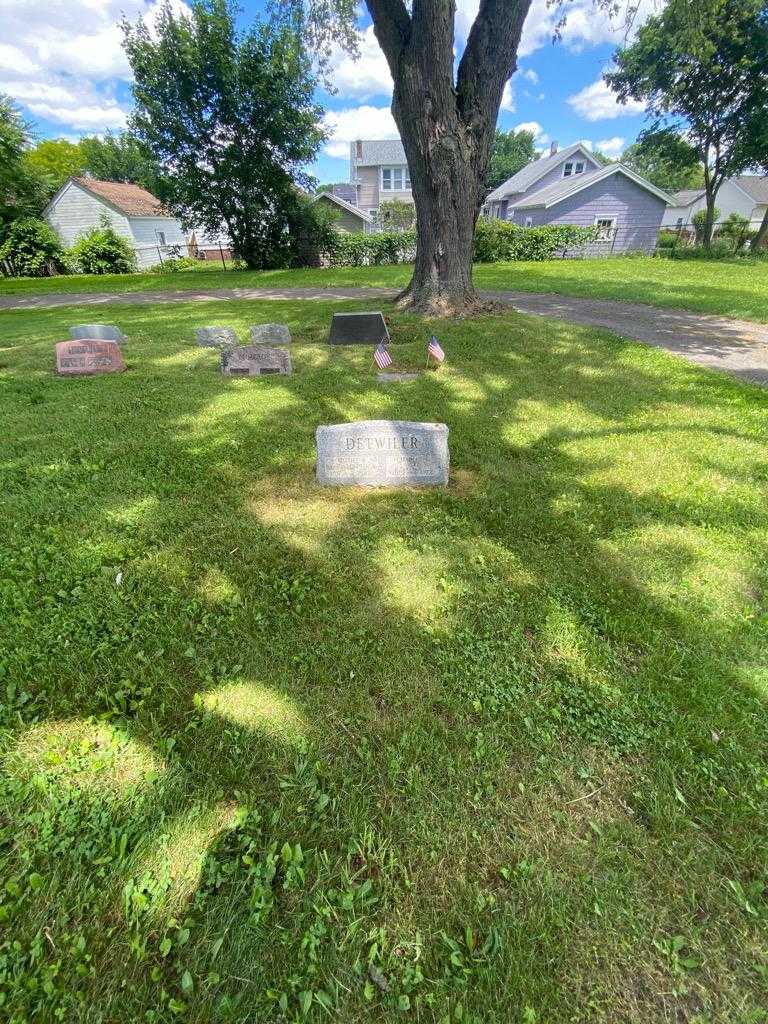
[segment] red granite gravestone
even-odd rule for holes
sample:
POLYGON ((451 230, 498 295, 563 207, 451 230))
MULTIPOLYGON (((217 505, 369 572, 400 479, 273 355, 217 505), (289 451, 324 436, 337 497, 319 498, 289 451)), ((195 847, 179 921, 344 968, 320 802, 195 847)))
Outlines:
POLYGON ((81 339, 60 342, 56 344, 56 372, 61 375, 94 375, 125 371, 125 365, 120 348, 115 341, 81 339))

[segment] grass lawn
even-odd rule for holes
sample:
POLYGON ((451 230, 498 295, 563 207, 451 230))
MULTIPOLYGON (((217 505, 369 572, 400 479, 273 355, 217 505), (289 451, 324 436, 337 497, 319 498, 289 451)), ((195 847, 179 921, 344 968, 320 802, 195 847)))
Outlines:
MULTIPOLYGON (((701 262, 686 262, 655 258, 614 258, 597 260, 557 260, 549 262, 476 265, 475 276, 479 288, 559 293, 594 298, 605 298, 701 311, 768 323, 768 260, 757 261, 741 260, 701 262)), ((213 263, 198 271, 162 275, 149 273, 95 277, 78 276, 43 279, 0 279, 0 296, 50 293, 123 292, 248 287, 402 287, 409 281, 411 268, 407 266, 254 272, 223 270, 213 263)))
MULTIPOLYGON (((768 1020, 768 463, 766 456, 768 393, 604 333, 511 314, 436 326, 449 364, 409 384, 377 386, 369 349, 330 352, 322 343, 332 308, 324 303, 243 303, 109 308, 129 337, 127 373, 94 379, 59 379, 52 374, 53 344, 87 309, 5 313, 1 317, 0 664, 6 698, 0 709, 0 1015, 8 1023, 406 1021, 476 1024, 756 1023, 768 1020), (378 417, 445 421, 451 429, 452 484, 444 491, 319 489, 312 480, 316 424, 378 417), (190 330, 202 321, 246 325, 264 319, 290 322, 296 336, 292 378, 223 379, 213 351, 195 348, 190 330)), ((396 363, 420 365, 429 328, 394 317, 396 363)))

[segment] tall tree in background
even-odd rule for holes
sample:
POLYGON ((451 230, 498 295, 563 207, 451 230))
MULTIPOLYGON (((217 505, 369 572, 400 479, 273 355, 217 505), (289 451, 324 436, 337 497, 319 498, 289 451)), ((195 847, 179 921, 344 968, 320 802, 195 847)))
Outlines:
POLYGON ((101 138, 88 136, 80 141, 80 149, 84 157, 84 167, 95 178, 103 180, 133 183, 139 185, 162 199, 164 188, 163 177, 158 163, 153 157, 148 148, 127 131, 115 135, 109 131, 101 138))
POLYGON ((524 130, 505 132, 496 130, 493 142, 491 154, 486 180, 487 193, 496 188, 536 158, 533 133, 524 130))
POLYGON ((711 242, 717 193, 724 180, 742 172, 755 162, 754 138, 763 134, 762 126, 768 117, 768 23, 765 0, 700 0, 698 9, 692 17, 690 0, 670 0, 665 10, 641 26, 635 43, 615 53, 616 68, 604 77, 623 102, 629 98, 644 100, 659 126, 665 121, 679 128, 686 127, 689 140, 696 148, 703 165, 706 211, 703 239, 706 246, 711 242))
POLYGON ((30 126, 26 123, 10 98, 0 93, 0 242, 9 224, 18 218, 38 215, 45 203, 47 195, 46 179, 38 170, 29 166, 25 158, 31 142, 30 126))
MULTIPOLYGON (((413 279, 400 301, 426 314, 466 313, 479 305, 472 279, 472 250, 476 220, 487 193, 486 180, 504 86, 516 70, 519 42, 532 0, 482 0, 459 60, 454 60, 456 0, 364 0, 377 39, 387 61, 394 82, 392 112, 405 149, 416 207, 417 247, 413 279)), ((351 0, 279 0, 277 8, 293 15, 304 37, 322 54, 328 54, 334 41, 354 52, 357 35, 357 4, 351 0)), ((593 0, 595 6, 611 12, 636 7, 636 0, 593 0)), ((567 11, 567 0, 553 0, 553 5, 567 11)))
POLYGON ((81 175, 87 166, 80 142, 74 143, 65 139, 43 139, 25 153, 25 161, 30 168, 46 178, 49 195, 54 194, 69 177, 81 175))
POLYGON ((174 13, 168 2, 160 9, 153 34, 143 22, 124 25, 125 47, 134 75, 136 109, 132 119, 133 132, 159 162, 166 180, 165 202, 184 219, 218 233, 224 223, 237 253, 252 268, 283 264, 291 244, 292 228, 307 221, 306 203, 296 186, 313 184, 301 167, 313 158, 324 136, 318 124, 321 112, 313 100, 315 81, 309 60, 291 27, 258 25, 241 35, 234 26, 235 8, 226 0, 195 0, 189 16, 174 13))
POLYGON ((673 128, 642 133, 637 142, 627 148, 621 160, 661 189, 671 192, 704 187, 704 170, 697 148, 687 141, 673 128))

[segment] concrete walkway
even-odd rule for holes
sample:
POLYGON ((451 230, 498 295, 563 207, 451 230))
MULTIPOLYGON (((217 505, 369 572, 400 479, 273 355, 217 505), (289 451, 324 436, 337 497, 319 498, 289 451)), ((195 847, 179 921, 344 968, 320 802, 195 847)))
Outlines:
MULTIPOLYGON (((506 302, 522 312, 609 330, 620 336, 659 347, 699 364, 768 386, 768 326, 724 317, 631 303, 535 293, 504 291, 483 293, 489 298, 506 302)), ((176 302, 199 302, 221 300, 382 300, 394 298, 398 289, 372 288, 243 288, 193 291, 149 291, 119 294, 91 293, 0 297, 0 310, 38 310, 70 305, 101 307, 113 304, 128 305, 176 302)))

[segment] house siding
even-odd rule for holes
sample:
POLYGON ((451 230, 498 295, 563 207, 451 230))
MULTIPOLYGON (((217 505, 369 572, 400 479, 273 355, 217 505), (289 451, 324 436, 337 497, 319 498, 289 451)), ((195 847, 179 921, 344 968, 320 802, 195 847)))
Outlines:
POLYGON ((160 262, 160 252, 164 260, 170 254, 159 246, 157 235, 158 230, 164 232, 167 246, 179 246, 182 250, 181 255, 186 255, 186 244, 187 236, 179 222, 173 218, 151 217, 130 217, 128 221, 132 236, 132 243, 136 251, 137 261, 139 268, 143 268, 153 266, 160 262))
MULTIPOLYGON (((725 181, 719 190, 715 206, 720 211, 718 221, 725 220, 730 214, 735 212, 749 219, 751 228, 759 227, 765 207, 757 206, 751 196, 746 195, 742 189, 729 181, 725 181)), ((686 207, 668 206, 663 219, 663 226, 675 227, 679 218, 683 219, 684 226, 690 224, 694 215, 707 207, 704 195, 686 207)))
MULTIPOLYGON (((563 180, 563 167, 566 162, 574 162, 584 159, 585 163, 585 171, 582 173, 588 173, 600 169, 600 164, 590 158, 583 157, 579 153, 562 161, 554 168, 537 181, 528 189, 527 194, 531 195, 547 187, 563 180)), ((573 175, 571 179, 575 181, 582 175, 573 175)))
POLYGON ((321 196, 315 201, 335 212, 338 216, 334 220, 333 227, 337 230, 346 233, 353 233, 364 232, 368 230, 368 223, 352 212, 344 209, 329 199, 321 196))
POLYGON ((515 210, 513 222, 524 227, 527 216, 531 218, 533 227, 548 224, 569 224, 579 226, 593 226, 596 218, 616 218, 616 237, 613 243, 596 243, 592 249, 596 252, 617 252, 633 250, 653 251, 666 206, 664 201, 619 172, 582 190, 547 209, 539 208, 515 210))
MULTIPOLYGON (((378 209, 381 202, 389 200, 396 200, 413 203, 412 190, 389 191, 383 192, 380 188, 381 166, 366 166, 357 168, 358 199, 356 205, 367 212, 373 209, 378 209)), ((385 166, 396 166, 394 165, 381 165, 385 166)))
POLYGON ((102 216, 106 216, 110 224, 117 234, 132 242, 133 238, 128 218, 114 210, 109 206, 71 181, 54 202, 46 213, 45 218, 65 246, 69 247, 91 228, 99 226, 102 216))

